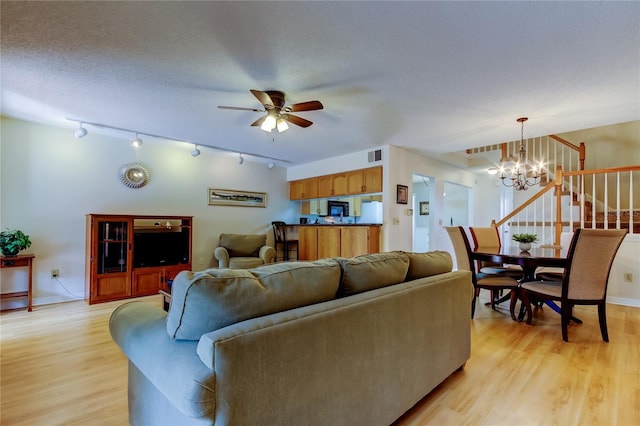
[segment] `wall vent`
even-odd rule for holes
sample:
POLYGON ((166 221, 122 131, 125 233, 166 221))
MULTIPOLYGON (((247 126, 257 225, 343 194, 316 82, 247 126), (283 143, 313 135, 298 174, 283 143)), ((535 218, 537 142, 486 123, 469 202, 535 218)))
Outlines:
POLYGON ((382 160, 382 153, 380 149, 378 150, 368 152, 368 162, 370 163, 380 161, 382 160))

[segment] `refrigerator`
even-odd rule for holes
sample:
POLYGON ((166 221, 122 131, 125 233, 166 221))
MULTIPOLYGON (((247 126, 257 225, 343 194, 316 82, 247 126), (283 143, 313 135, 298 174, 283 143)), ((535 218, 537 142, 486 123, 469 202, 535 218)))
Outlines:
POLYGON ((378 201, 363 201, 361 205, 361 215, 358 219, 357 223, 369 224, 367 223, 376 224, 383 224, 383 203, 378 201))

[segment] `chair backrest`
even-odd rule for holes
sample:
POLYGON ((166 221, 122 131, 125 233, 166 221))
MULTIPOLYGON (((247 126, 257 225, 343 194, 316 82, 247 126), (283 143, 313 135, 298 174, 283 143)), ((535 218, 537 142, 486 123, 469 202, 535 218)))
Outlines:
POLYGON ((474 250, 476 250, 480 247, 488 247, 500 249, 501 247, 501 242, 498 230, 498 228, 494 227, 469 227, 474 243, 474 250))
POLYGON ((274 234, 274 239, 276 243, 282 242, 286 241, 286 235, 285 231, 286 227, 286 223, 283 221, 272 221, 272 226, 274 234))
POLYGON ((458 270, 462 270, 471 271, 475 277, 475 271, 470 253, 471 251, 468 239, 462 226, 455 226, 453 227, 445 227, 445 228, 449 235, 454 249, 458 270))
POLYGON ((627 232, 626 230, 578 229, 575 233, 569 249, 568 255, 570 262, 563 282, 562 297, 574 300, 600 300, 606 298, 607 283, 611 267, 616 254, 627 232))
MULTIPOLYGON (((501 247, 501 242, 498 229, 497 227, 470 227, 470 232, 474 242, 474 250, 477 250, 479 247, 495 249, 499 251, 501 247)), ((478 261, 477 264, 479 269, 489 266, 501 265, 499 263, 484 261, 478 261)))

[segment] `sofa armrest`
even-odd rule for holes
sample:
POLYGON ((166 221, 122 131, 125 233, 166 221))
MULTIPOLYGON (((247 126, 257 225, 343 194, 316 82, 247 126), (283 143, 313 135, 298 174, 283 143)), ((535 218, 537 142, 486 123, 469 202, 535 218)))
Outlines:
POLYGON ((228 268, 229 266, 229 254, 226 248, 222 247, 217 247, 214 251, 214 255, 215 257, 219 262, 218 268, 228 268))
POLYGON ((265 264, 269 264, 274 262, 275 257, 276 253, 274 248, 266 245, 261 247, 259 252, 259 256, 263 261, 265 264))
POLYGON ((202 363, 196 352, 197 342, 176 340, 169 338, 166 326, 166 313, 159 307, 146 302, 127 302, 116 308, 110 318, 109 327, 112 338, 129 359, 156 388, 184 414, 191 417, 213 416, 216 404, 215 385, 216 380, 215 373, 202 363))

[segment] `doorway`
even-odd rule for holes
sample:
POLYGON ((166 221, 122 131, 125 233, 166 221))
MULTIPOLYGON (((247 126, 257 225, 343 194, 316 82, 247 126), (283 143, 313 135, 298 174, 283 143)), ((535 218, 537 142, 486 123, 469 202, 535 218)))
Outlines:
POLYGON ((431 205, 433 182, 433 178, 417 174, 413 174, 412 181, 412 187, 413 191, 412 198, 413 220, 413 243, 412 250, 415 252, 426 252, 430 250, 430 232, 432 219, 431 209, 431 205))
POLYGON ((448 226, 468 226, 470 222, 470 217, 471 211, 469 207, 470 188, 459 184, 448 182, 444 182, 444 194, 443 225, 448 226))

